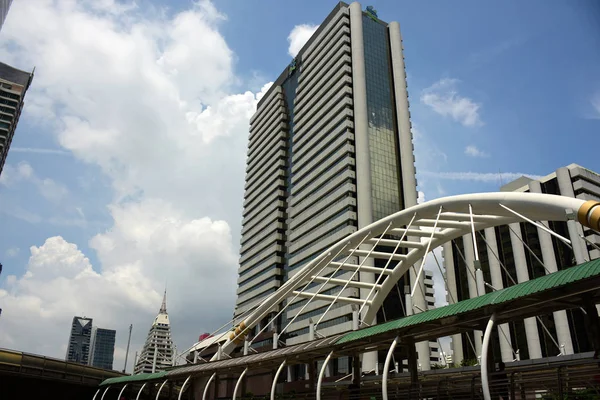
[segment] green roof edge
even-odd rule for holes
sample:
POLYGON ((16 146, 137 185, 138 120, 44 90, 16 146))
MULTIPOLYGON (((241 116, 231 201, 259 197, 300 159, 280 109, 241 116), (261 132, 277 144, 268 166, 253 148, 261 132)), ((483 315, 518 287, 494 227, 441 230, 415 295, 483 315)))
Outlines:
POLYGON ((495 304, 500 304, 530 295, 565 285, 595 276, 600 275, 600 258, 591 261, 531 280, 477 297, 465 300, 452 304, 406 317, 348 333, 336 341, 336 344, 344 344, 386 332, 418 324, 461 314, 495 304))

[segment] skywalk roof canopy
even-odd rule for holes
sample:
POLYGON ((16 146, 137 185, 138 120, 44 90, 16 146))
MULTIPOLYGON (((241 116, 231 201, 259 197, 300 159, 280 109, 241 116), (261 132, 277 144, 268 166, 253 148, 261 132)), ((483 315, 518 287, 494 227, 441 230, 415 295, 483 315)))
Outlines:
POLYGON ((109 379, 103 382, 101 386, 124 383, 162 379, 180 380, 192 375, 205 375, 216 371, 231 372, 242 371, 245 367, 258 368, 270 368, 279 364, 285 359, 288 364, 302 363, 311 359, 324 357, 333 350, 337 356, 350 355, 358 351, 373 350, 388 348, 390 343, 397 335, 401 339, 399 345, 433 339, 475 329, 483 329, 494 312, 497 323, 501 323, 518 320, 559 310, 573 308, 582 306, 586 297, 594 303, 600 303, 600 258, 583 264, 474 298, 462 301, 432 310, 351 332, 292 346, 257 354, 175 368, 156 374, 145 374, 109 379))

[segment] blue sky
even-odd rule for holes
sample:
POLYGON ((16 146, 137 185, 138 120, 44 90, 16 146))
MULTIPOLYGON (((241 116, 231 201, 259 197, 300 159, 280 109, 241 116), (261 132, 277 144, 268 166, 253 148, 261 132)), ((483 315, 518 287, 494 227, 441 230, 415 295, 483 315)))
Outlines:
MULTIPOLYGON (((240 229, 247 122, 265 85, 275 79, 290 60, 288 35, 299 25, 318 25, 336 2, 314 1, 299 2, 220 0, 210 3, 137 1, 137 5, 116 1, 45 2, 15 1, 0 36, 0 58, 20 68, 37 71, 0 182, 0 261, 5 265, 0 280, 0 305, 3 309, 0 346, 27 348, 39 338, 23 334, 29 318, 42 318, 56 339, 48 345, 30 349, 54 356, 66 343, 65 322, 75 313, 91 314, 99 324, 125 332, 130 322, 134 322, 134 344, 141 344, 152 316, 158 311, 163 286, 176 287, 169 303, 177 339, 185 345, 230 315, 235 288, 235 272, 240 229), (198 305, 210 301, 220 305, 209 311, 199 311, 198 305), (101 311, 116 306, 114 314, 101 311)), ((419 183, 426 199, 461 193, 496 190, 520 173, 544 175, 573 162, 599 172, 597 139, 600 131, 600 7, 596 1, 531 1, 494 2, 462 1, 370 1, 383 21, 400 21, 404 42, 419 183)), ((117 340, 122 359, 123 334, 117 340)))

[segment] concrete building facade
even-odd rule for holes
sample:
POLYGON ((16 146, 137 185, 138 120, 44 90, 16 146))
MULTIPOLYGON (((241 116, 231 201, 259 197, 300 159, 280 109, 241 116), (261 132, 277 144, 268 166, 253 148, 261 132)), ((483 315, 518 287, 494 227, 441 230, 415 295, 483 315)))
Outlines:
MULTIPOLYGON (((402 42, 399 23, 384 23, 370 6, 364 12, 359 3, 347 4, 340 1, 260 101, 250 123, 237 297, 234 316, 240 319, 314 258, 340 239, 379 219, 417 203, 417 196, 412 137, 402 42)), ((298 315, 307 299, 289 300, 273 310, 273 316, 286 304, 287 310, 269 330, 276 331, 287 328, 281 338, 287 345, 309 341, 309 323, 318 321, 329 304, 323 300, 314 300, 298 315)), ((327 335, 352 329, 352 307, 348 304, 338 304, 318 323, 318 332, 327 335)), ((399 315, 391 315, 402 300, 404 284, 409 285, 412 277, 406 277, 388 307, 388 320, 399 315)), ((347 297, 366 298, 368 289, 346 288, 342 294, 347 297)), ((319 293, 336 295, 343 289, 335 284, 327 284, 319 293)), ((364 282, 375 282, 373 273, 360 272, 358 279, 364 282)), ((423 293, 413 303, 422 309, 428 308, 423 293)), ((420 354, 429 361, 429 345, 420 343, 420 354)), ((339 271, 335 278, 349 277, 353 272, 339 271)), ((270 317, 264 319, 255 332, 264 327, 270 317)), ((348 263, 360 263, 359 259, 350 259, 348 263)))
POLYGON ((173 366, 174 355, 174 351, 170 328, 170 323, 166 307, 166 291, 165 291, 162 304, 158 314, 153 322, 142 350, 134 366, 134 374, 145 373, 151 373, 161 371, 173 366))
POLYGON ((0 62, 0 175, 4 166, 8 152, 14 136, 15 130, 19 120, 24 103, 24 98, 33 78, 33 72, 31 73, 22 71, 0 62))
POLYGON ((12 0, 0 0, 0 30, 1 30, 3 26, 12 3, 12 0))
POLYGON ((115 346, 116 331, 114 330, 93 327, 92 330, 89 360, 89 365, 100 368, 111 370, 113 369, 114 350, 115 346))
MULTIPOLYGON (((574 220, 566 222, 540 221, 543 225, 571 241, 569 245, 540 228, 528 223, 518 223, 487 229, 476 233, 478 254, 486 285, 485 291, 489 292, 560 270, 600 257, 600 236, 594 231, 584 228, 574 220)), ((504 362, 516 359, 530 359, 583 352, 592 350, 585 326, 583 313, 579 308, 526 319, 515 323, 500 325, 494 334, 493 349, 495 358, 504 362)), ((511 191, 552 194, 588 200, 600 200, 600 175, 575 164, 570 164, 538 180, 523 177, 502 187, 501 191, 511 191)), ((480 295, 474 276, 475 259, 472 235, 465 236, 443 246, 447 285, 447 300, 451 303, 480 295)), ((459 365, 464 358, 473 360, 480 356, 482 332, 477 331, 452 337, 453 361, 459 365)))
POLYGON ((86 365, 89 363, 90 346, 92 330, 92 319, 90 318, 74 316, 73 318, 68 345, 66 357, 66 361, 80 363, 86 365))

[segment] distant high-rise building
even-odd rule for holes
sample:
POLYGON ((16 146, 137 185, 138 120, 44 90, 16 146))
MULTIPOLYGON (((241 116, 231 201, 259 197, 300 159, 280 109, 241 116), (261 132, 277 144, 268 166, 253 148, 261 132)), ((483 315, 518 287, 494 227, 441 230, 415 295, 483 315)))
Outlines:
POLYGON ((0 172, 1 174, 6 159, 23 106, 25 94, 30 85, 33 78, 33 72, 30 73, 22 71, 0 62, 0 172))
MULTIPOLYGON (((484 292, 489 292, 532 279, 600 257, 600 234, 576 223, 576 219, 565 222, 557 221, 541 222, 555 232, 571 241, 570 245, 529 223, 516 223, 486 229, 475 234, 479 260, 487 287, 484 292)), ((506 362, 517 358, 530 359, 585 352, 593 350, 586 330, 583 309, 574 308, 523 320, 499 325, 492 335, 492 351, 496 359, 506 362)), ((502 191, 541 193, 579 198, 579 199, 600 201, 600 175, 573 163, 537 180, 522 177, 503 186, 502 191)), ((468 234, 444 245, 444 260, 448 288, 448 301, 451 303, 479 296, 474 273, 475 248, 472 235, 468 234)), ((472 331, 452 336, 453 362, 459 364, 465 359, 475 360, 481 355, 482 331, 472 331)))
POLYGON ((149 373, 163 370, 173 365, 173 359, 174 355, 173 348, 173 344, 171 336, 169 319, 166 307, 166 291, 165 291, 162 304, 160 310, 151 327, 141 353, 134 367, 134 374, 145 373, 149 373))
POLYGON ((10 7, 12 2, 12 0, 0 0, 0 30, 1 30, 3 26, 5 21, 10 7))
POLYGON ((113 366, 114 351, 115 343, 116 331, 112 330, 93 327, 91 341, 89 361, 89 365, 100 368, 112 370, 113 366))
MULTIPOLYGON (((423 272, 425 276, 424 282, 425 292, 425 297, 427 304, 427 309, 430 310, 435 309, 435 298, 434 277, 433 272, 428 270, 424 270, 423 272)), ((437 341, 429 341, 430 351, 430 363, 440 363, 441 357, 441 353, 444 349, 440 349, 440 343, 437 341)))
POLYGON ((71 329, 66 357, 66 361, 79 363, 87 365, 89 362, 89 353, 92 329, 92 318, 80 317, 75 316, 73 319, 71 329))

